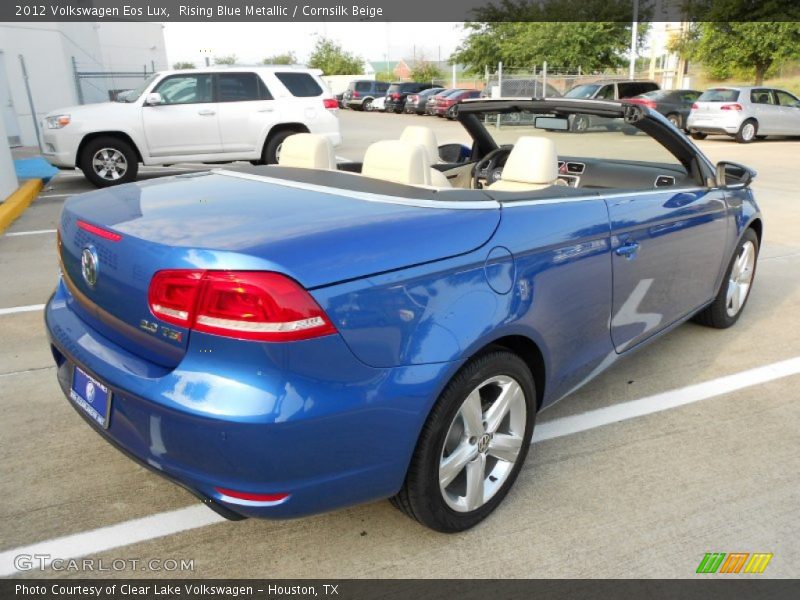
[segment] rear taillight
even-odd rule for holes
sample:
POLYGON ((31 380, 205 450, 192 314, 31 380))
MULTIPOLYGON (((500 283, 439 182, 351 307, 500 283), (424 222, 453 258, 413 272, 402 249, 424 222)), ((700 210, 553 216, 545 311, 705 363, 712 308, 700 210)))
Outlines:
POLYGON ((323 101, 324 107, 327 109, 337 109, 338 107, 338 101, 334 98, 324 98, 323 101))
POLYGON ((392 99, 397 100, 398 100, 401 98, 401 94, 399 93, 395 93, 391 94, 392 99))
POLYGON ((693 103, 691 108, 694 110, 699 108, 699 104, 697 103, 693 103))
POLYGON ((122 236, 119 234, 102 228, 91 224, 82 220, 78 220, 77 223, 78 227, 102 238, 110 241, 117 242, 121 240, 122 236))
POLYGON ((323 311, 307 291, 295 281, 279 273, 187 270, 167 270, 157 272, 151 281, 148 297, 150 309, 155 316, 167 322, 211 334, 242 339, 264 341, 291 341, 308 339, 336 333, 336 329, 323 311))
POLYGON ((360 97, 360 93, 356 91, 353 91, 351 95, 352 98, 358 98, 360 97))
POLYGON ((742 111, 743 109, 742 105, 737 103, 732 103, 734 104, 725 104, 720 107, 721 110, 723 110, 742 111))

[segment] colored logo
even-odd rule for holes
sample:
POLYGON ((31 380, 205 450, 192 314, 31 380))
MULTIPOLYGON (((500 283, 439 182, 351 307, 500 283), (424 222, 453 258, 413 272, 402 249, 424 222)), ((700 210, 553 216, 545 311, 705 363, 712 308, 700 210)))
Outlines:
POLYGON ((86 399, 89 404, 93 404, 93 402, 95 395, 95 385, 91 382, 87 382, 85 390, 86 399))
POLYGON ((711 574, 732 574, 747 573, 758 574, 763 573, 773 556, 773 553, 706 553, 697 568, 696 573, 711 574))

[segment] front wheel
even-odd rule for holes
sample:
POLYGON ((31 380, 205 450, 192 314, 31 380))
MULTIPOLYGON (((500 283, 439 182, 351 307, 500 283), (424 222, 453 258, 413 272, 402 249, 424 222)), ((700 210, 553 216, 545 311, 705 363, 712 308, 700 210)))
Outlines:
POLYGON ((717 296, 711 304, 694 317, 694 321, 707 326, 722 329, 732 326, 739 318, 749 297, 755 273, 759 248, 758 238, 753 229, 748 229, 742 237, 731 260, 724 279, 717 296))
POLYGON ((586 115, 579 114, 574 116, 572 123, 572 131, 578 133, 583 133, 589 130, 590 124, 589 117, 586 115))
POLYGON ((691 138, 695 140, 703 140, 707 138, 707 134, 705 133, 695 131, 691 131, 690 134, 691 138))
POLYGON ((677 128, 682 130, 682 120, 679 114, 673 113, 667 114, 667 119, 677 128))
POLYGON ((437 531, 450 533, 470 529, 494 511, 511 488, 526 458, 532 437, 536 408, 535 384, 529 368, 518 356, 504 349, 495 349, 479 355, 466 364, 447 386, 432 410, 422 430, 402 490, 391 500, 395 506, 412 518, 437 531))
POLYGON ((111 136, 102 136, 89 141, 82 149, 78 161, 78 165, 88 180, 97 187, 105 187, 127 183, 135 181, 138 170, 138 158, 135 151, 131 145, 122 139, 111 136))

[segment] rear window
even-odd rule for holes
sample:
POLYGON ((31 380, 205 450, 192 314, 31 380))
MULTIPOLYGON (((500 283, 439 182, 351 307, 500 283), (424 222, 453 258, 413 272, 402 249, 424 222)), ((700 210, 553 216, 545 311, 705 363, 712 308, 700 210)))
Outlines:
POLYGON ((294 97, 314 97, 322 94, 323 90, 311 75, 307 73, 297 72, 276 72, 275 75, 294 97))
POLYGON ((640 94, 658 89, 658 85, 651 82, 624 82, 618 84, 619 99, 632 97, 640 94))
POLYGON ((220 102, 265 100, 272 99, 270 94, 262 80, 254 73, 223 73, 218 75, 219 97, 220 102))
POLYGON ((732 102, 738 100, 739 94, 739 90, 722 88, 715 88, 703 92, 698 99, 699 102, 732 102))
POLYGON ((395 93, 400 92, 401 88, 400 84, 391 84, 387 89, 387 93, 392 94, 390 93, 395 93))
POLYGON ((387 83, 376 83, 376 92, 379 93, 385 93, 389 88, 389 84, 387 83))

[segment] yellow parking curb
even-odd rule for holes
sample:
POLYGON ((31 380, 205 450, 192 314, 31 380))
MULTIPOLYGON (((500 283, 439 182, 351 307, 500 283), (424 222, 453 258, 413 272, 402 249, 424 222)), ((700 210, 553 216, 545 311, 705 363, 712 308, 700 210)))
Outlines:
POLYGON ((24 212, 36 197, 43 187, 43 181, 40 179, 32 179, 25 182, 0 205, 0 235, 4 232, 6 228, 24 212))

